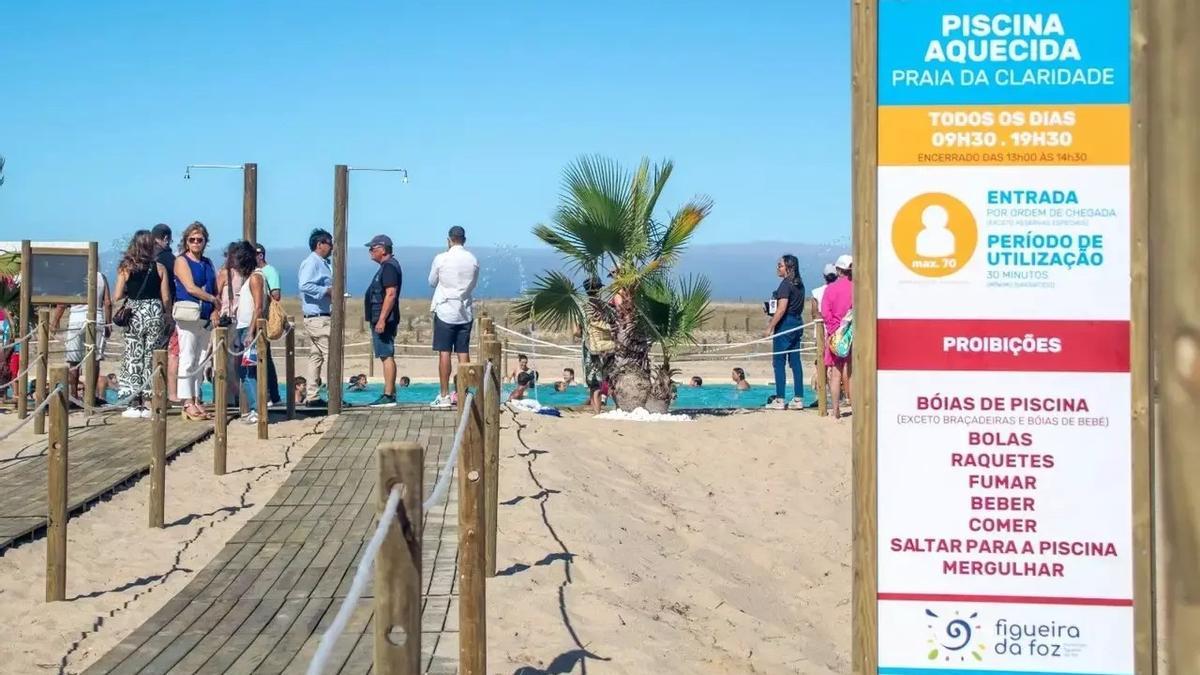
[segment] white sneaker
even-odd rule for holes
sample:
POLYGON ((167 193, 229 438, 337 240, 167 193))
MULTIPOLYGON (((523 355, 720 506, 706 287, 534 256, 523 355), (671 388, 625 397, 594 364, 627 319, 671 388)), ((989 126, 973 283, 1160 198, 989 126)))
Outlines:
POLYGON ((138 419, 142 417, 141 413, 141 409, 138 407, 128 407, 121 413, 121 417, 126 418, 134 419, 138 419))
POLYGON ((798 410, 803 410, 806 406, 805 402, 799 397, 793 397, 789 403, 788 406, 789 409, 798 410))
POLYGON ((436 409, 447 409, 453 407, 450 396, 443 396, 439 395, 430 403, 430 407, 436 409))
POLYGON ((152 419, 153 415, 152 411, 146 407, 142 407, 139 409, 140 413, 140 417, 143 419, 152 419))
POLYGON ((256 411, 250 411, 246 416, 242 418, 243 423, 247 425, 253 425, 258 423, 259 419, 256 411))
POLYGON ((780 398, 776 398, 769 403, 765 406, 767 409, 778 410, 786 410, 786 405, 784 399, 780 398))

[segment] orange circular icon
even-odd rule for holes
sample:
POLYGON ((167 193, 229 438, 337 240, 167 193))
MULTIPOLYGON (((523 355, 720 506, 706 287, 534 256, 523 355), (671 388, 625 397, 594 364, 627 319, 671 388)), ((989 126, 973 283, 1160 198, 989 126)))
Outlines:
POLYGON ((892 244, 898 258, 905 267, 916 274, 927 277, 943 277, 951 275, 963 268, 974 254, 978 241, 978 229, 974 216, 965 204, 953 196, 943 193, 925 193, 911 199, 901 207, 894 220, 892 228, 892 244))

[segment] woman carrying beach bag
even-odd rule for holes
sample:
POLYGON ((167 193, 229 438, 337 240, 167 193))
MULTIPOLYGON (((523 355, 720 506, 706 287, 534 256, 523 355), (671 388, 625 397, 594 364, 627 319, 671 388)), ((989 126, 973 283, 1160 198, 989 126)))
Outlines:
POLYGON ((237 272, 245 281, 239 293, 235 324, 237 336, 235 350, 242 353, 239 369, 239 375, 250 412, 243 420, 248 424, 257 423, 257 361, 259 355, 255 346, 258 319, 265 318, 268 293, 264 277, 256 271, 256 253, 253 245, 245 241, 238 241, 231 250, 228 263, 232 271, 237 272))
POLYGON ((201 387, 204 373, 201 364, 206 361, 211 348, 212 315, 219 304, 216 288, 217 273, 211 260, 204 255, 209 237, 206 227, 199 222, 194 222, 185 229, 182 237, 180 253, 175 259, 174 267, 175 301, 172 314, 177 326, 179 346, 178 393, 183 405, 182 414, 185 419, 196 421, 210 420, 212 416, 204 410, 201 398, 201 387))
POLYGON ((821 300, 821 312, 826 330, 831 339, 824 344, 824 362, 829 371, 829 379, 835 421, 841 417, 841 394, 844 386, 846 395, 846 402, 850 404, 850 365, 852 329, 853 290, 852 279, 852 258, 848 255, 841 255, 834 264, 839 278, 827 286, 821 300), (843 331, 843 322, 850 324, 843 331))
POLYGON ((123 399, 133 397, 122 416, 130 418, 149 418, 151 414, 145 403, 152 389, 153 350, 163 334, 165 312, 169 310, 171 303, 167 272, 164 266, 156 261, 156 244, 150 230, 139 230, 133 236, 118 268, 114 302, 122 305, 128 318, 125 327, 125 342, 118 382, 118 396, 123 399))

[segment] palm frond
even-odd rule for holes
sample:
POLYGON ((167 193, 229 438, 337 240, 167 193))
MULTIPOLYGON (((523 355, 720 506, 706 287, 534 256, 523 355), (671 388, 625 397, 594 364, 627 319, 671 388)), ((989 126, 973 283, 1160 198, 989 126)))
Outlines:
POLYGON ((696 197, 682 207, 673 215, 656 243, 655 250, 655 257, 663 260, 665 265, 673 265, 681 254, 701 223, 712 210, 712 201, 707 197, 696 197))
POLYGON ((14 277, 20 274, 21 260, 20 252, 2 252, 0 255, 0 277, 14 277))
POLYGON ((596 258, 608 254, 624 257, 628 226, 627 175, 615 161, 595 156, 583 156, 565 169, 560 205, 556 211, 554 219, 556 232, 596 258))
POLYGON ((539 275, 524 296, 512 305, 510 312, 511 319, 518 322, 534 321, 552 331, 569 330, 584 323, 584 317, 582 308, 584 299, 571 278, 559 271, 550 271, 543 275, 539 275))
POLYGON ((4 156, 0 156, 0 186, 4 185, 4 178, 3 174, 5 162, 4 156))
POLYGON ((695 343, 695 334, 713 315, 710 307, 711 284, 704 276, 695 276, 672 283, 662 280, 654 280, 643 285, 637 299, 639 311, 649 334, 662 346, 664 357, 668 358, 681 345, 695 343))

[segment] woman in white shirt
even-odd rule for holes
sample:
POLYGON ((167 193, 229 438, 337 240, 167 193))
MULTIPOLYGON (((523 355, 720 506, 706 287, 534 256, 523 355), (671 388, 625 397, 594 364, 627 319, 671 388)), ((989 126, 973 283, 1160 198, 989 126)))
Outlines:
POLYGON ((263 276, 256 272, 256 251, 248 241, 238 241, 231 247, 228 263, 232 272, 238 273, 245 280, 238 295, 235 323, 236 333, 236 351, 244 351, 239 370, 240 379, 250 412, 243 420, 248 424, 258 423, 257 408, 257 366, 254 358, 246 358, 253 353, 256 359, 257 355, 250 347, 254 344, 257 332, 257 319, 265 317, 268 297, 263 276))

